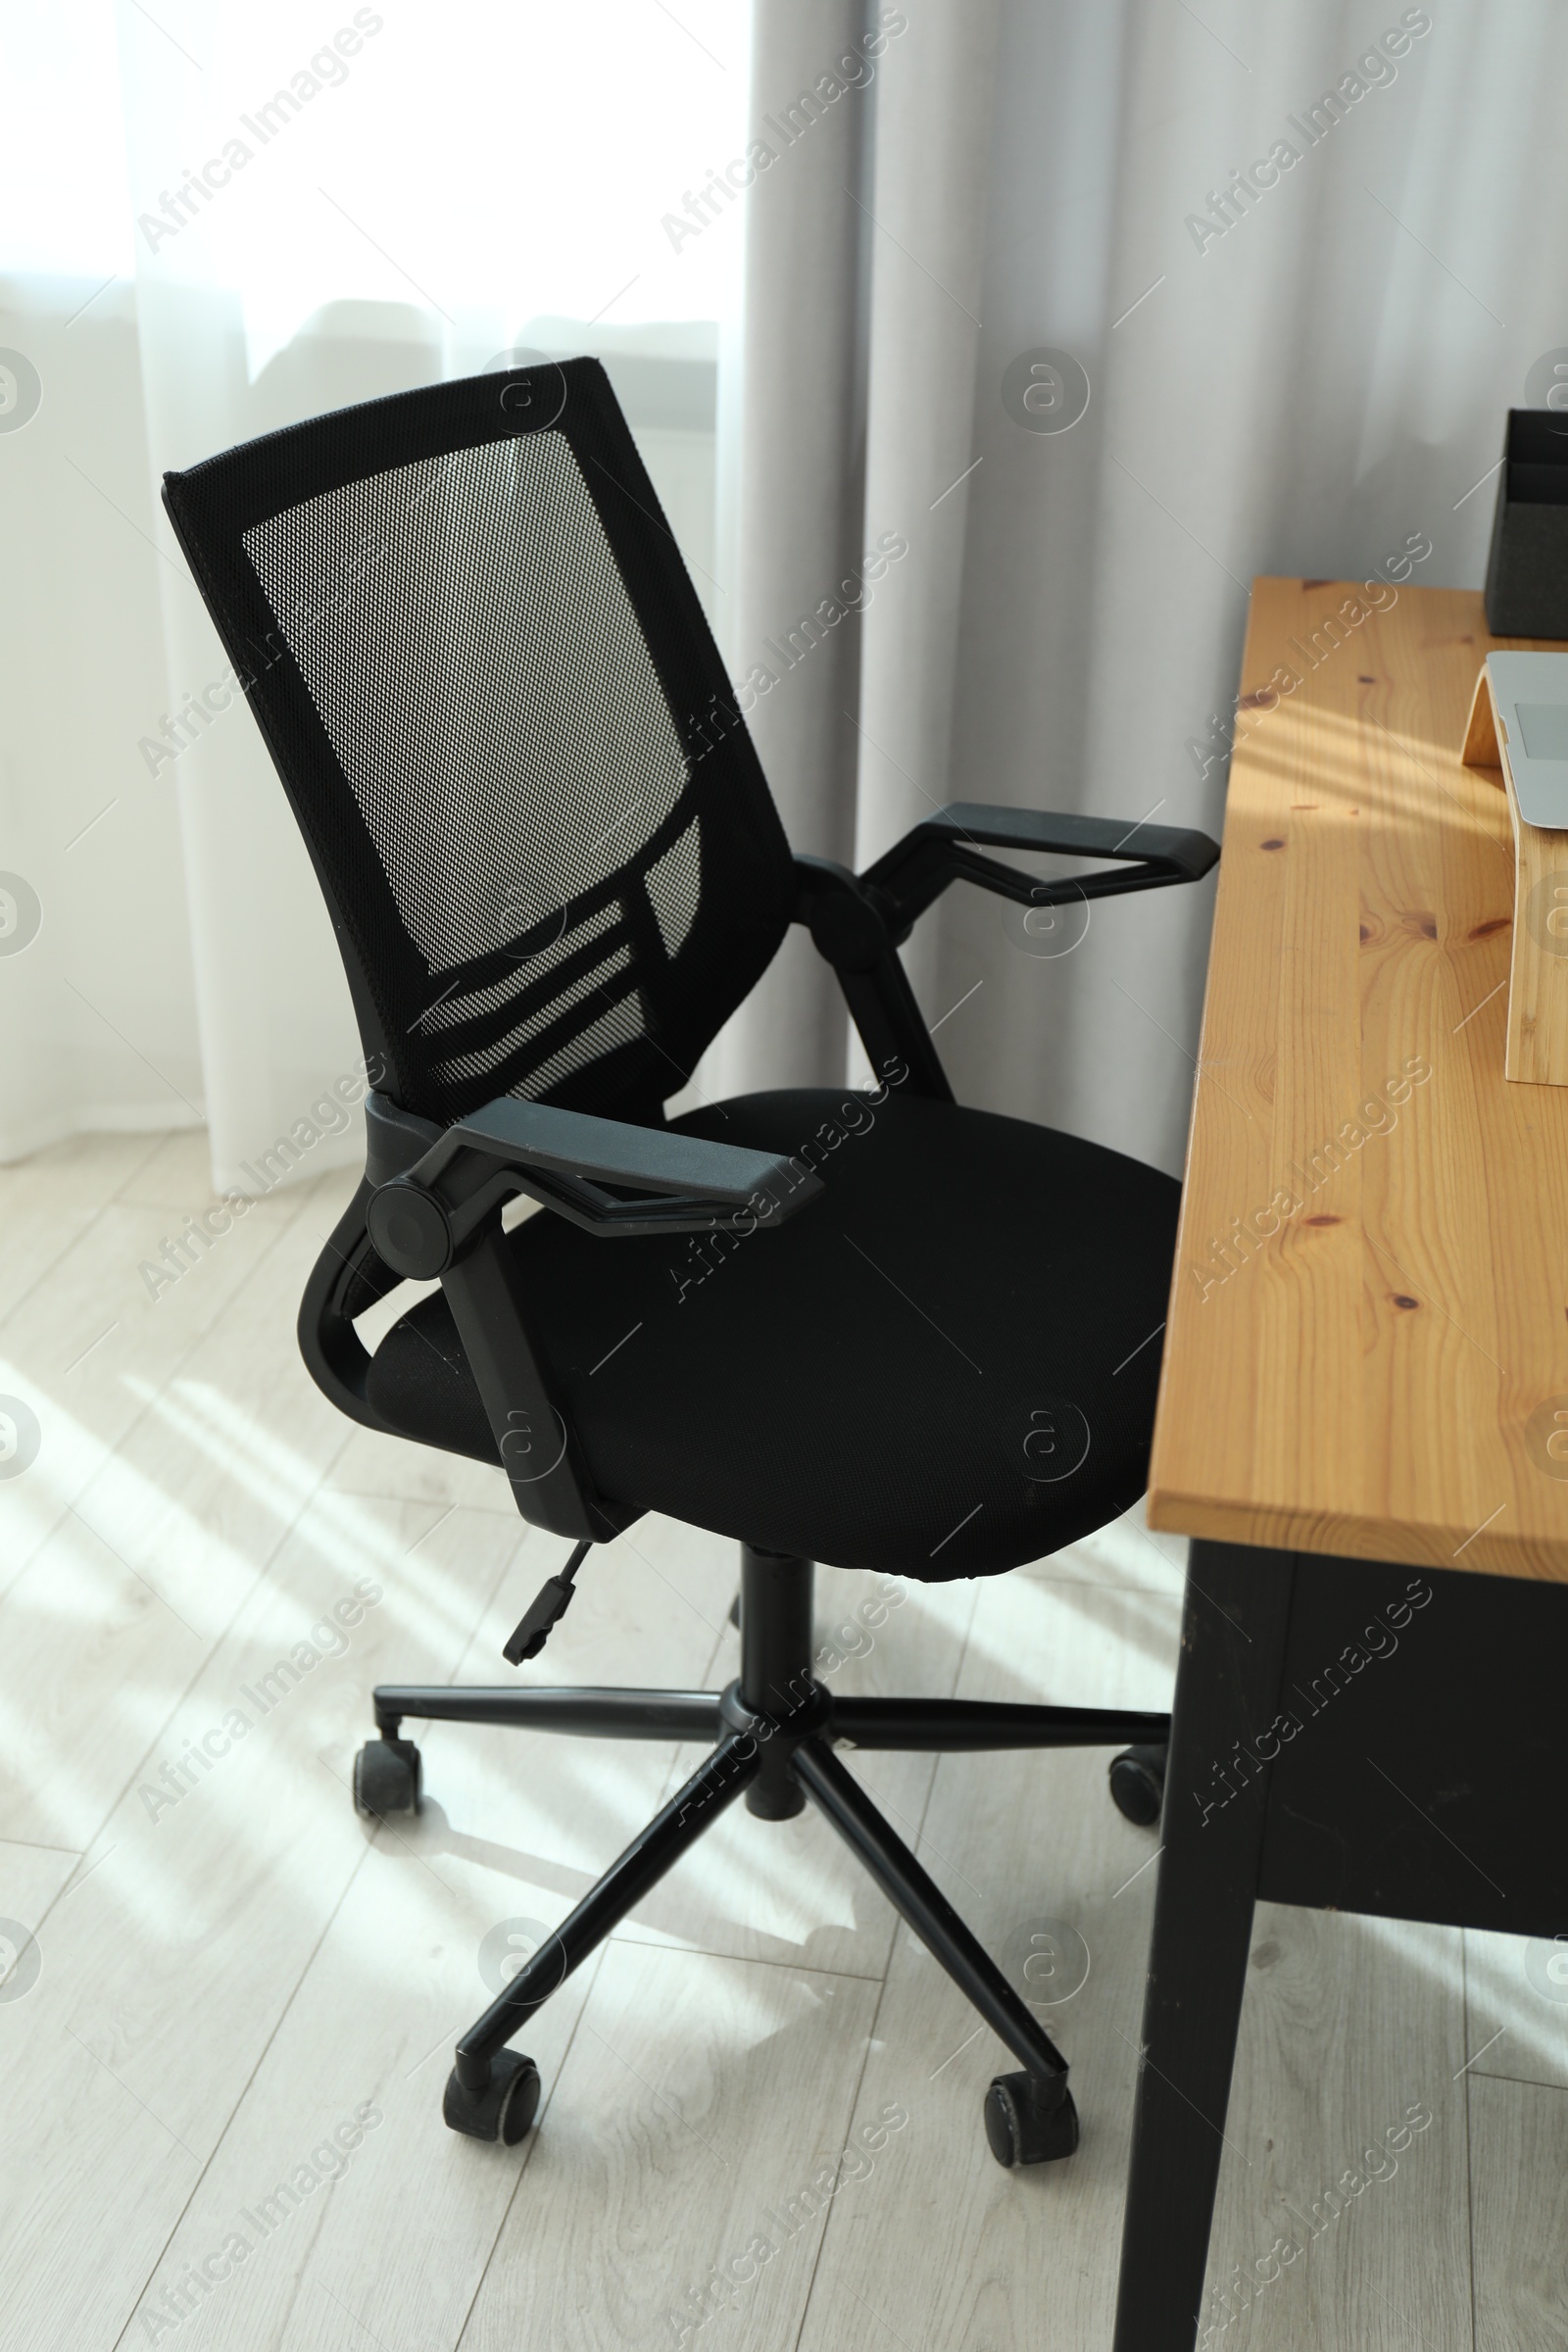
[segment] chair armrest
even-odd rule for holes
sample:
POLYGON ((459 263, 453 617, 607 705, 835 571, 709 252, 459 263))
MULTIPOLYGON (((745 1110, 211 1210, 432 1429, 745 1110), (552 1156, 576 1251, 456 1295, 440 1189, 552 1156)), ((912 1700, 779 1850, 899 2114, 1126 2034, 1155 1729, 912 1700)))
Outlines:
POLYGON ((367 1097, 368 1171, 374 1186, 366 1220, 377 1255, 406 1278, 428 1279, 444 1273, 463 1247, 505 1200, 522 1193, 597 1236, 643 1236, 714 1230, 752 1231, 782 1222, 822 1191, 820 1178, 788 1157, 703 1139, 667 1129, 637 1126, 504 1095, 447 1129, 416 1118, 373 1092, 367 1097))
POLYGON ((1113 818, 956 803, 922 821, 858 880, 876 897, 902 935, 954 880, 961 878, 1027 905, 1045 906, 1196 881, 1210 870, 1220 856, 1218 845, 1200 832, 1113 818), (980 855, 980 845, 1107 858, 1117 862, 1097 873, 1046 881, 980 855))
POLYGON ((808 927, 818 952, 832 964, 873 1067, 885 1081, 906 1084, 917 1097, 952 1102, 952 1091, 897 953, 917 918, 955 879, 964 878, 1035 908, 1199 879, 1219 858, 1218 846, 1201 833, 1100 817, 956 803, 923 821, 861 875, 816 857, 796 856, 796 919, 808 927), (981 855, 980 845, 1111 858, 1110 867, 1079 877, 1044 880, 981 855))

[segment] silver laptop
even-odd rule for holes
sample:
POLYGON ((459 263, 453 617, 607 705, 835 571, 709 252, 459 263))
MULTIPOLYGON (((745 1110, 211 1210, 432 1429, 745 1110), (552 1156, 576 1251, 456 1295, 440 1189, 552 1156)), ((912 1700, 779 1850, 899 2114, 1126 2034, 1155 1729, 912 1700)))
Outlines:
POLYGON ((1539 828, 1568 830, 1568 653, 1494 652, 1488 656, 1488 671, 1503 743, 1501 747, 1522 819, 1539 828))

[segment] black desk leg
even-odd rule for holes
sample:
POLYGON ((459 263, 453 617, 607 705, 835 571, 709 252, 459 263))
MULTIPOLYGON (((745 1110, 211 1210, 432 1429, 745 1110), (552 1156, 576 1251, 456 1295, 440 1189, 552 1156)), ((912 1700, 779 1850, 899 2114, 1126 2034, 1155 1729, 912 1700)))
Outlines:
POLYGON ((1191 2352, 1197 2332, 1252 1922, 1267 1800, 1269 1731, 1278 1711, 1295 1567, 1289 1552, 1197 1541, 1192 1544, 1164 1800, 1163 1839, 1143 2030, 1113 2352, 1191 2352))

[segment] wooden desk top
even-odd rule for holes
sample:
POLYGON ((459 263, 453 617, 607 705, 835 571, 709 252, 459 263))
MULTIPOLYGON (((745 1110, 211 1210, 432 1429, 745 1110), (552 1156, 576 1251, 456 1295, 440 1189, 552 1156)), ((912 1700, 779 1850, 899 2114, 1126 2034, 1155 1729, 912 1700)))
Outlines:
POLYGON ((1244 665, 1149 1504, 1152 1526, 1232 1542, 1568 1581, 1568 1087, 1507 1083, 1502 1075, 1514 877, 1509 812, 1494 776, 1459 761, 1476 674, 1492 639, 1478 592, 1386 587, 1380 612, 1356 583, 1256 581, 1244 665), (1279 695, 1280 664, 1300 683, 1279 695))

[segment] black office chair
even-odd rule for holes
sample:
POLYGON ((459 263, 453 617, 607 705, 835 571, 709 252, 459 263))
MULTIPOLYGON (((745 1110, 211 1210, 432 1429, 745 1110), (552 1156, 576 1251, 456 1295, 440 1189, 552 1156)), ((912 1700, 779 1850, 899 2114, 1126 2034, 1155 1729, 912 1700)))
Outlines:
POLYGON ((576 1543, 506 1648, 512 1663, 538 1654, 588 1550, 651 1509, 740 1540, 741 1675, 723 1691, 379 1687, 354 1795, 369 1816, 418 1809, 421 1768, 403 1719, 465 1721, 625 1739, 711 1741, 711 1753, 458 2044, 444 2115, 462 2132, 515 2143, 537 2110, 539 2075, 508 2040, 737 1794, 763 1820, 792 1817, 810 1796, 1020 2064, 985 2095, 989 2144, 1005 2165, 1069 2155, 1078 2138, 1066 2062, 835 1751, 844 1747, 954 1750, 1121 1744, 1112 1792, 1133 1819, 1158 1818, 1167 1715, 832 1694, 812 1676, 812 1561, 933 1581, 997 1573, 1068 1545, 1131 1506, 1144 1489, 1179 1196, 1170 1178, 1076 1138, 956 1105, 896 953, 915 918, 958 876, 1036 909, 1200 878, 1219 853, 1197 833, 987 806, 941 808, 862 875, 790 852, 697 598, 602 368, 586 360, 439 385, 332 414, 165 477, 166 506, 276 763, 332 913, 371 1071, 366 1176, 311 1277, 299 1324, 305 1362, 332 1402, 362 1424, 504 1467, 523 1517, 576 1543), (663 1108, 796 921, 835 968, 880 1085, 752 1094, 665 1121, 663 1108), (1043 883, 983 854, 996 845, 1113 861, 1075 880, 1043 883), (440 1279, 367 1354, 354 1321, 405 1279, 440 1279), (503 1205, 522 1194, 548 1211, 504 1228, 503 1205))

